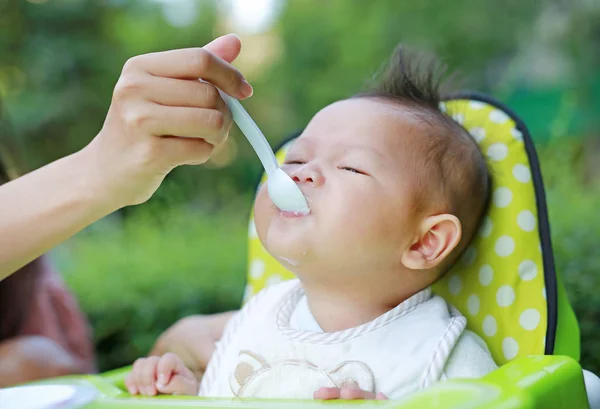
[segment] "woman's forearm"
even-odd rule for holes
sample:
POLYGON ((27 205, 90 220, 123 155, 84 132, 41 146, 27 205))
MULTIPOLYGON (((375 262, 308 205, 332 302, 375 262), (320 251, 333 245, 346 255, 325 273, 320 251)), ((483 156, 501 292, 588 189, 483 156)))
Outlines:
POLYGON ((0 280, 1 280, 90 224, 113 211, 118 207, 111 204, 110 198, 103 197, 102 188, 93 181, 98 179, 92 174, 85 151, 77 153, 63 158, 0 187, 0 280))

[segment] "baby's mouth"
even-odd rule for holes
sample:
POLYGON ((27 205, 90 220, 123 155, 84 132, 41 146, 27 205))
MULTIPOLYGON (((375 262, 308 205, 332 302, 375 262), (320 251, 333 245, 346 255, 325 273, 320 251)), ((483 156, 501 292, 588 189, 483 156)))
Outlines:
POLYGON ((299 219, 308 216, 312 214, 312 201, 303 189, 301 189, 304 196, 307 202, 308 207, 306 209, 299 211, 290 211, 282 210, 278 209, 280 217, 299 219))
POLYGON ((310 215, 310 211, 307 213, 291 211, 281 211, 280 214, 280 216, 287 218, 299 218, 304 217, 310 215))

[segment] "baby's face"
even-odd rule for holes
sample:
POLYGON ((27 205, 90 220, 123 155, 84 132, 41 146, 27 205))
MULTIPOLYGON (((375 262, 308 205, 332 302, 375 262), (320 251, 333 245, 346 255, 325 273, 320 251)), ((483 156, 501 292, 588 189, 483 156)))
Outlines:
POLYGON ((326 274, 333 279, 340 274, 362 274, 400 266, 402 255, 416 237, 415 229, 419 222, 414 215, 416 184, 411 174, 411 156, 416 154, 422 124, 410 113, 398 107, 368 99, 361 98, 337 102, 319 112, 292 146, 282 167, 296 182, 306 197, 311 211, 309 215, 301 216, 282 212, 273 205, 268 196, 266 184, 259 191, 255 205, 255 220, 258 234, 265 248, 288 268, 302 278, 308 279, 315 273, 326 274))

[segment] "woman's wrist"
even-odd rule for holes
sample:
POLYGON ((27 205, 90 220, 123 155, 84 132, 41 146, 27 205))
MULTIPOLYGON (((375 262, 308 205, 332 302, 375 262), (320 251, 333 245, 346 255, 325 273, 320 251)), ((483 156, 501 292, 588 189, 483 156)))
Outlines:
POLYGON ((84 205, 99 218, 103 217, 127 205, 125 198, 117 192, 116 186, 119 182, 112 174, 110 170, 103 172, 93 149, 87 147, 79 151, 60 160, 65 160, 65 167, 73 170, 73 183, 71 187, 73 194, 73 201, 84 205))

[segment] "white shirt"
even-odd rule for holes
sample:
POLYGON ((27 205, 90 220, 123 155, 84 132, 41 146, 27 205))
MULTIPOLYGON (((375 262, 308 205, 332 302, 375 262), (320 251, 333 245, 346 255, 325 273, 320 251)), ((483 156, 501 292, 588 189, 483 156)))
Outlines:
POLYGON ((291 280, 264 290, 256 296, 229 322, 204 375, 200 388, 200 395, 216 397, 241 397, 311 399, 314 391, 322 387, 340 387, 349 386, 372 392, 383 392, 392 400, 426 387, 448 377, 476 377, 484 375, 496 367, 485 345, 474 336, 465 331, 466 319, 440 297, 432 294, 430 289, 423 290, 373 321, 354 328, 331 333, 324 333, 310 312, 299 280, 291 280), (448 367, 449 355, 456 357, 456 363, 448 367))

